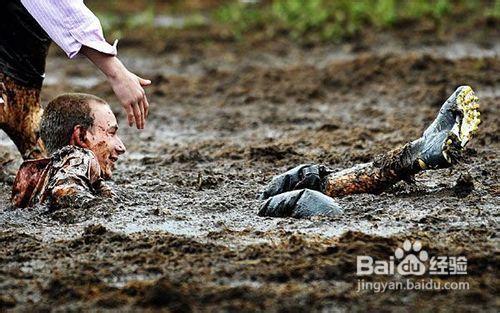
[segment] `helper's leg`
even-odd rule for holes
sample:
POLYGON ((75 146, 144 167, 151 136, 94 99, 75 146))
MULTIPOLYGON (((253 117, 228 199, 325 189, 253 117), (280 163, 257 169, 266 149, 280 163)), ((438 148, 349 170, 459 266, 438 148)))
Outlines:
MULTIPOLYGON (((331 197, 360 193, 380 193, 400 180, 410 178, 415 174, 425 169, 435 169, 449 167, 458 160, 460 153, 477 129, 479 122, 478 99, 470 87, 461 85, 442 106, 436 119, 424 132, 422 137, 399 148, 377 158, 374 162, 358 165, 349 169, 334 173, 322 166, 312 165, 302 165, 274 178, 261 195, 261 199, 266 199, 274 196, 283 199, 292 197, 290 190, 306 188, 317 190, 331 197)), ((277 216, 271 213, 279 206, 275 200, 270 199, 263 204, 259 215, 277 216)), ((281 201, 281 205, 286 204, 292 208, 287 211, 293 211, 293 206, 290 201, 286 202, 281 201)), ((320 210, 321 214, 325 213, 320 210)))
POLYGON ((21 86, 7 76, 0 74, 0 95, 2 99, 0 102, 0 129, 4 130, 15 144, 24 159, 42 158, 46 155, 45 148, 39 137, 39 124, 43 111, 40 104, 40 90, 36 88, 30 88, 21 86))

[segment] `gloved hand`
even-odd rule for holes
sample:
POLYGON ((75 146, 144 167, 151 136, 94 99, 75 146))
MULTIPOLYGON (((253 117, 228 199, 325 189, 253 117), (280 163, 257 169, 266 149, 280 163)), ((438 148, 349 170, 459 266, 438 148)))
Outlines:
POLYGON ((331 198, 317 191, 306 189, 296 190, 283 193, 270 198, 262 204, 258 213, 259 216, 282 217, 288 217, 301 218, 315 216, 334 216, 343 213, 343 209, 331 198))
POLYGON ((320 190, 322 177, 323 178, 331 172, 323 165, 304 164, 296 167, 280 175, 274 177, 271 181, 260 194, 259 199, 264 200, 275 195, 294 190, 307 188, 313 190, 320 190))

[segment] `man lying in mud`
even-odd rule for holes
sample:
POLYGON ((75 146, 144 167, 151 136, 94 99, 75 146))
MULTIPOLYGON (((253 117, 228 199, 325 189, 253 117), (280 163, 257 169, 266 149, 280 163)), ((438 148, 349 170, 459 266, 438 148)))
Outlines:
POLYGON ((28 207, 40 203, 47 203, 51 209, 69 206, 87 206, 91 204, 101 196, 108 197, 115 196, 104 180, 111 178, 115 163, 119 156, 125 152, 125 146, 117 134, 118 127, 116 118, 109 106, 104 100, 91 95, 74 93, 61 95, 49 103, 41 118, 40 135, 51 157, 25 161, 21 166, 18 172, 13 186, 12 203, 18 207, 28 207))
POLYGON ((274 177, 262 193, 260 199, 267 199, 260 208, 259 215, 279 217, 290 216, 298 218, 316 215, 334 215, 343 211, 331 197, 336 197, 360 193, 369 193, 378 194, 383 192, 400 180, 411 181, 415 174, 428 169, 438 169, 450 167, 459 160, 461 152, 476 131, 480 122, 478 100, 470 86, 461 86, 451 95, 443 105, 433 123, 426 129, 421 137, 407 144, 384 155, 377 157, 373 162, 357 165, 349 169, 335 172, 322 165, 307 164, 296 167, 281 175, 274 177))

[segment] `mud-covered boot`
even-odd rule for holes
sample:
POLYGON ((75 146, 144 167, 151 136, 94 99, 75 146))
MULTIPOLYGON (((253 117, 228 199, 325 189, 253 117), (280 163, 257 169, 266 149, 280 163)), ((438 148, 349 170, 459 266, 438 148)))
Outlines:
POLYGON ((478 99, 470 86, 461 86, 448 98, 441 108, 436 118, 433 122, 424 132, 422 137, 414 143, 417 150, 417 160, 421 168, 443 168, 448 167, 455 163, 459 159, 460 153, 472 137, 476 132, 480 123, 480 116, 478 99))
POLYGON ((261 207, 258 213, 259 216, 282 217, 289 217, 300 218, 320 215, 325 216, 332 216, 340 214, 343 212, 342 208, 331 198, 317 191, 308 189, 303 189, 286 192, 276 195, 268 199, 261 207))
POLYGON ((324 166, 311 164, 302 164, 280 175, 274 177, 259 195, 259 199, 264 200, 270 197, 289 191, 306 188, 314 190, 320 190, 321 179, 331 172, 324 166))

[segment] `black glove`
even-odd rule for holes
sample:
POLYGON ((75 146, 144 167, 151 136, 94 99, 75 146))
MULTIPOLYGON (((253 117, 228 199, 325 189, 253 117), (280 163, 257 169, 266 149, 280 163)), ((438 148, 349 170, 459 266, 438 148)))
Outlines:
POLYGON ((263 203, 258 213, 259 216, 282 217, 288 217, 301 218, 321 215, 324 216, 332 216, 340 214, 343 212, 342 208, 331 198, 317 191, 305 189, 286 192, 272 197, 263 203))
POLYGON ((263 192, 260 194, 259 198, 263 200, 278 194, 294 190, 307 188, 313 190, 320 190, 321 180, 330 172, 324 165, 304 164, 296 167, 280 175, 274 177, 269 184, 265 187, 263 192))

